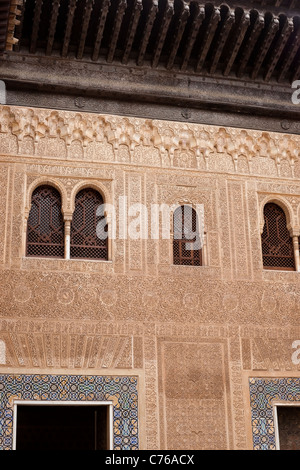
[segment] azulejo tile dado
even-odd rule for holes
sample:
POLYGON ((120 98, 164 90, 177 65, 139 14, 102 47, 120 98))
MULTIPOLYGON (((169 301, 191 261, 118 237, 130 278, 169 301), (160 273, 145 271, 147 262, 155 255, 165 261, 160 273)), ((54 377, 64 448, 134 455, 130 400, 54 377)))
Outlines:
POLYGON ((135 450, 139 448, 138 425, 138 378, 134 376, 104 376, 62 375, 0 374, 0 450, 12 450, 13 446, 14 406, 14 400, 23 400, 68 401, 113 401, 113 450, 135 450))
POLYGON ((249 378, 251 414, 252 426, 253 446, 254 450, 275 450, 276 446, 275 425, 274 404, 279 403, 291 403, 300 402, 300 378, 249 378))

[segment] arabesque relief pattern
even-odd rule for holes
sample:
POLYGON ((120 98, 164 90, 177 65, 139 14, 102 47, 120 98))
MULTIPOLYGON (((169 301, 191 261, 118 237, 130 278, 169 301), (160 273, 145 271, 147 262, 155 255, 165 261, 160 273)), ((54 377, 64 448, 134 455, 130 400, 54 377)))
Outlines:
POLYGON ((272 199, 284 206, 291 235, 300 236, 300 185, 299 136, 241 129, 42 109, 3 106, 0 110, 0 273, 1 281, 0 311, 1 373, 60 373, 106 375, 130 374, 139 377, 139 448, 159 449, 166 448, 252 448, 249 393, 244 376, 299 376, 300 365, 292 361, 292 342, 300 338, 299 317, 300 293, 299 272, 263 271, 260 240, 264 204, 272 199), (172 266, 172 240, 146 240, 116 239, 111 241, 111 255, 108 261, 25 258, 26 222, 30 208, 30 196, 35 187, 45 183, 56 185, 62 196, 62 209, 65 220, 71 220, 76 192, 87 186, 98 188, 106 201, 117 206, 120 196, 128 196, 128 204, 142 203, 150 210, 151 204, 204 204, 205 262, 202 267, 172 266))
POLYGON ((174 123, 145 119, 60 111, 1 106, 1 115, 0 142, 5 154, 17 154, 76 161, 130 163, 135 165, 197 169, 218 172, 275 176, 287 178, 299 177, 299 136, 277 133, 193 124, 174 123))

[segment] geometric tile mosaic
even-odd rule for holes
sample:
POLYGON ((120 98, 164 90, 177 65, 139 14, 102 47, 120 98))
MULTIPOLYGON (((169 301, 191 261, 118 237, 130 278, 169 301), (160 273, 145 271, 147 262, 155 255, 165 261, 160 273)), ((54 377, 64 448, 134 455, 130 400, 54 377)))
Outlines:
POLYGON ((77 401, 113 401, 113 450, 135 450, 139 449, 138 430, 138 378, 133 376, 62 375, 0 374, 0 450, 13 450, 13 424, 14 400, 77 401))
POLYGON ((254 450, 276 450, 275 426, 274 407, 274 402, 278 401, 293 402, 300 402, 300 378, 249 378, 251 413, 253 444, 254 450))

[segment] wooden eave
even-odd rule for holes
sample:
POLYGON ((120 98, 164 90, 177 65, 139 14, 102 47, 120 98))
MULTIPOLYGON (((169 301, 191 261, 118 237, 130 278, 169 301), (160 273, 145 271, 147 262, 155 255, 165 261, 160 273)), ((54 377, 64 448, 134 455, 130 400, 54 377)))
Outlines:
MULTIPOLYGON (((221 106, 231 108, 236 104, 237 111, 254 109, 251 102, 252 92, 264 90, 266 110, 278 112, 291 89, 291 84, 300 77, 300 13, 299 2, 295 0, 230 0, 226 1, 176 0, 26 0, 21 8, 20 23, 14 32, 19 42, 0 61, 0 73, 10 86, 32 89, 37 86, 39 90, 89 95, 114 96, 122 98, 121 80, 123 84, 123 98, 159 102, 167 102, 176 105, 201 106, 203 99, 200 88, 213 83, 217 98, 221 86, 224 91, 221 106), (275 94, 281 97, 276 102, 275 94), (198 93, 192 94, 196 86, 198 93), (109 75, 110 85, 106 86, 109 75), (166 90, 167 82, 171 86, 166 90)), ((282 109, 284 115, 296 117, 300 114, 289 101, 282 109)), ((263 112, 264 102, 254 108, 263 112)))

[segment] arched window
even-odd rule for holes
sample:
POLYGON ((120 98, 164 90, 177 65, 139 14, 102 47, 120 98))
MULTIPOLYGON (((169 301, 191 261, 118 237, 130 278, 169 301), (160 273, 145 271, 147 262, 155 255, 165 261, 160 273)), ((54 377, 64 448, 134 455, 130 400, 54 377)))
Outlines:
POLYGON ((49 257, 55 257, 64 258, 64 223, 61 208, 61 197, 59 191, 51 186, 43 185, 38 187, 33 191, 31 203, 31 207, 28 219, 27 230, 27 239, 26 256, 49 257))
POLYGON ((286 217, 283 209, 274 203, 267 203, 264 208, 264 227, 262 235, 262 244, 263 264, 264 268, 270 269, 287 270, 295 270, 295 263, 293 241, 287 228, 286 217))
POLYGON ((97 215, 97 210, 103 203, 103 199, 99 192, 93 189, 85 188, 78 192, 75 199, 75 208, 71 224, 70 243, 70 258, 79 258, 99 259, 108 260, 108 243, 107 236, 100 236, 99 224, 103 226, 102 234, 104 231, 107 235, 107 229, 104 216, 97 215))
POLYGON ((187 205, 178 207, 174 212, 173 219, 174 240, 173 238, 173 261, 175 265, 185 265, 200 266, 202 263, 202 252, 200 244, 199 227, 198 219, 196 211, 191 207, 187 205))

